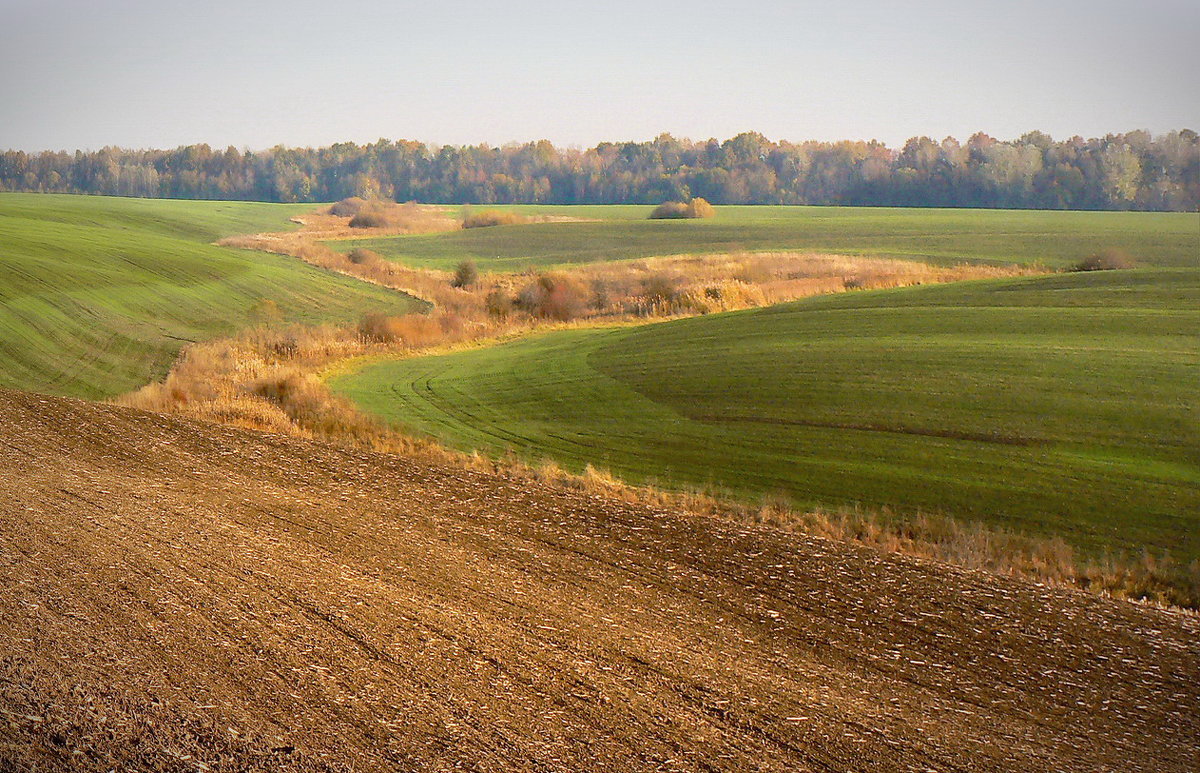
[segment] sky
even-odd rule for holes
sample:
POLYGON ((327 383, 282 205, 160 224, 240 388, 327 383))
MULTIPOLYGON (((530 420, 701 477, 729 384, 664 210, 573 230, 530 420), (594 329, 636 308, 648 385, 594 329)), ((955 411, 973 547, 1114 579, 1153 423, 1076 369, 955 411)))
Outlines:
POLYGON ((500 144, 548 139, 560 146, 588 147, 600 141, 647 140, 663 132, 699 140, 753 130, 777 140, 878 139, 896 147, 916 135, 966 137, 979 130, 1006 140, 1037 128, 1058 138, 1145 129, 1156 133, 1200 126, 1200 92, 1195 52, 1200 36, 1200 0, 886 2, 882 0, 811 2, 609 0, 472 2, 329 0, 154 1, 0 0, 0 149, 97 149, 104 146, 169 148, 194 143, 255 149, 405 138, 436 144, 500 144))

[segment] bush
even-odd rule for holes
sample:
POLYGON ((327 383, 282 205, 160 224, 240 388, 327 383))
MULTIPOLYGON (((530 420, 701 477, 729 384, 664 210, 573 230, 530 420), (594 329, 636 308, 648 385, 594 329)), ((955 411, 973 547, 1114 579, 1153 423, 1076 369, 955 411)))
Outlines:
POLYGON ((343 217, 352 217, 358 214, 367 203, 365 199, 356 196, 344 199, 332 205, 329 210, 330 214, 343 217))
POLYGON ((696 197, 687 202, 665 202, 656 207, 650 214, 650 219, 683 219, 710 218, 715 216, 715 208, 706 200, 700 197, 696 197))
POLYGON ((382 211, 377 209, 364 209, 353 216, 349 222, 350 228, 383 228, 390 225, 390 221, 386 214, 382 211))
POLYGON ((516 305, 534 317, 564 321, 574 319, 582 315, 587 306, 587 290, 577 282, 566 277, 553 274, 542 274, 535 281, 523 288, 517 296, 516 305))
POLYGON ((687 217, 687 205, 682 202, 664 202, 656 207, 651 213, 649 219, 682 219, 687 217))
POLYGON ((688 212, 687 217, 692 218, 710 218, 716 216, 715 208, 705 199, 701 197, 694 197, 688 204, 688 212))
POLYGON ((494 210, 487 210, 477 213, 465 214, 462 226, 466 228, 492 227, 493 226, 522 224, 528 222, 528 218, 513 212, 494 210))
POLYGON ((454 277, 451 283, 455 288, 465 288, 475 284, 478 280, 479 274, 477 267, 474 261, 470 260, 465 260, 458 264, 456 268, 454 277))
POLYGON ((378 254, 363 248, 355 248, 347 255, 347 259, 353 264, 362 266, 365 265, 375 265, 383 260, 378 254))
POLYGON ((642 296, 647 304, 651 307, 658 308, 665 310, 670 309, 680 296, 680 282, 678 277, 661 272, 657 272, 647 277, 642 280, 642 296))
POLYGON ((602 312, 606 311, 612 304, 612 296, 611 283, 602 279, 592 281, 591 285, 592 293, 590 304, 591 308, 597 311, 602 312))
POLYGON ((423 206, 413 202, 402 204, 381 200, 358 201, 362 203, 346 204, 357 200, 348 199, 333 206, 342 211, 355 211, 348 225, 353 228, 388 228, 410 233, 417 233, 453 230, 458 228, 458 223, 443 212, 439 208, 423 206))
POLYGON ((1073 265, 1069 270, 1076 271, 1118 270, 1134 268, 1135 263, 1131 257, 1123 251, 1118 249, 1108 249, 1096 253, 1073 265))
POLYGON ((488 314, 492 317, 499 319, 507 319, 511 314, 514 308, 514 302, 509 292, 502 288, 493 288, 486 296, 485 304, 488 314))

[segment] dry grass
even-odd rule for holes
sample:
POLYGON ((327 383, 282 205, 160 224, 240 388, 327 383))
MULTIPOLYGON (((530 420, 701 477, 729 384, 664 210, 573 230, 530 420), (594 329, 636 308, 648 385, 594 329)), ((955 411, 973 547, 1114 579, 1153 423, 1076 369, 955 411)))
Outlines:
POLYGON ((491 227, 495 226, 524 224, 529 222, 529 218, 515 212, 496 210, 487 210, 477 213, 464 213, 462 227, 467 229, 472 228, 491 227))
POLYGON ((801 252, 774 252, 671 256, 624 262, 588 264, 571 270, 571 277, 593 288, 603 288, 605 302, 596 305, 595 314, 630 314, 636 316, 666 316, 734 310, 786 302, 820 294, 863 289, 881 289, 973 279, 996 278, 1047 273, 1043 268, 1027 266, 988 266, 971 264, 943 267, 908 261, 801 252))
MULTIPOLYGON (((1011 576, 1062 587, 1072 587, 1107 596, 1190 610, 1200 609, 1200 560, 1183 566, 1169 557, 1145 552, 1133 555, 1082 556, 1061 539, 1022 534, 941 515, 923 514, 903 516, 884 510, 875 512, 858 509, 797 510, 778 498, 768 497, 758 506, 747 505, 717 491, 670 491, 650 486, 632 486, 589 464, 579 476, 565 471, 553 461, 529 468, 511 459, 492 463, 543 483, 618 497, 626 501, 755 524, 842 541, 850 541, 884 551, 919 557, 970 569, 1011 576)), ((464 460, 477 466, 483 462, 475 455, 464 460)))
POLYGON ((368 201, 347 221, 347 226, 358 231, 370 230, 404 234, 425 233, 449 230, 454 230, 452 221, 448 220, 440 209, 422 206, 414 203, 398 204, 392 202, 368 201))
MULTIPOLYGON (((298 235, 309 241, 368 238, 378 236, 444 232, 461 229, 461 223, 444 207, 409 202, 402 204, 378 200, 367 200, 354 197, 340 201, 323 210, 311 212, 291 220, 301 225, 300 230, 276 234, 260 234, 256 236, 273 236, 298 235)), ((240 240, 247 237, 233 237, 240 240)))

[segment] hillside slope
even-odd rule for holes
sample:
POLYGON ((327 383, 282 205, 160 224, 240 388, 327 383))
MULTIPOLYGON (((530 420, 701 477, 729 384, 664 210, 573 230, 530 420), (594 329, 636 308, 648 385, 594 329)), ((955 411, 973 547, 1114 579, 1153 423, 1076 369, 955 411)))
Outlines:
POLYGON ((371 310, 401 313, 421 306, 412 297, 312 267, 289 257, 215 247, 209 243, 225 235, 283 228, 296 206, 240 202, 194 202, 0 193, 0 386, 93 398, 113 396, 163 376, 184 343, 224 335, 263 319, 256 313, 264 299, 273 302, 287 322, 352 321, 371 310))
POLYGON ((1194 770, 1200 755, 1200 626, 1196 619, 814 539, 625 505, 584 493, 565 493, 498 476, 57 398, 0 390, 0 730, 0 770, 525 770, 529 771, 1194 770))
POLYGON ((1169 550, 1187 563, 1200 553, 1200 270, 1150 269, 1043 276, 825 296, 773 307, 627 328, 570 330, 443 356, 378 361, 330 382, 365 409, 416 432, 429 433, 458 448, 553 459, 577 470, 590 462, 633 481, 671 486, 712 484, 752 501, 765 495, 789 497, 801 507, 855 505, 962 516, 1029 533, 1058 536, 1088 550, 1169 550))
POLYGON ((436 234, 330 242, 343 251, 360 245, 408 265, 452 269, 460 260, 473 259, 486 271, 523 271, 529 266, 548 266, 668 255, 780 250, 810 251, 917 260, 940 266, 965 262, 1039 264, 1052 267, 1068 266, 1101 249, 1115 248, 1134 256, 1144 266, 1195 267, 1200 241, 1193 213, 1095 212, 906 208, 770 206, 720 206, 716 218, 701 220, 646 220, 650 207, 620 206, 508 206, 501 209, 552 217, 588 219, 596 222, 558 222, 471 229, 436 234))

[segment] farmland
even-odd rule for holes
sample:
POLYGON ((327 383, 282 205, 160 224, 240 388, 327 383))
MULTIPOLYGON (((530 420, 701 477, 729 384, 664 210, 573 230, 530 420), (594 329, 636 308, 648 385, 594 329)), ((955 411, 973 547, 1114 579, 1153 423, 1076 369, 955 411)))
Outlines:
POLYGON ((350 321, 371 310, 399 313, 415 308, 415 301, 401 294, 313 268, 287 257, 211 246, 211 241, 233 234, 288 227, 288 217, 310 208, 258 203, 156 201, 82 196, 0 194, 0 386, 95 398, 130 390, 163 375, 184 343, 225 335, 262 319, 264 313, 295 322, 350 321))
POLYGON ((1068 212, 1000 210, 741 206, 720 207, 712 220, 646 221, 650 206, 511 206, 502 209, 551 217, 578 218, 586 222, 557 222, 502 226, 444 233, 331 243, 339 250, 362 246, 409 265, 451 269, 461 260, 472 259, 487 271, 513 271, 594 261, 634 259, 655 256, 739 251, 798 250, 908 259, 944 265, 968 261, 997 264, 1034 263, 1060 269, 1102 249, 1119 249, 1144 265, 1170 267, 1194 266, 1200 251, 1200 237, 1194 213, 1068 212))
MULTIPOLYGON (((366 264, 398 288, 419 275, 440 305, 427 317, 397 320, 397 339, 368 338, 361 323, 306 331, 280 327, 221 337, 265 320, 357 322, 373 310, 395 315, 420 308, 411 297, 308 265, 293 257, 212 246, 226 234, 282 230, 299 208, 271 205, 1 196, 0 457, 0 630, 13 645, 0 655, 0 769, 332 770, 377 768, 635 770, 1081 769, 1188 770, 1195 751, 1196 623, 1191 615, 1072 592, 1007 563, 1013 577, 819 536, 623 489, 447 453, 369 422, 313 376, 330 367, 332 386, 395 427, 461 448, 610 469, 626 480, 674 488, 706 487, 734 500, 852 507, 894 518, 930 511, 1069 541, 1093 552, 1146 548, 1196 558, 1200 483, 1195 384, 1200 376, 1200 271, 1179 267, 1189 235, 1133 217, 1103 239, 1160 268, 981 280, 898 290, 845 292, 777 306, 670 321, 537 331, 538 316, 490 320, 482 306, 443 304, 486 292, 450 287, 450 274, 366 264), (97 398, 160 376, 185 340, 196 340, 169 379, 142 391, 144 410, 6 390, 4 384, 97 398), (454 344, 480 347, 431 357, 412 350, 454 344), (484 348, 490 335, 524 336, 484 348)), ((699 223, 647 224, 631 209, 627 219, 545 223, 379 240, 378 245, 442 244, 442 267, 467 257, 454 238, 526 253, 534 240, 563 238, 559 229, 614 229, 593 246, 567 240, 581 262, 729 247, 699 223)), ((1034 237, 994 251, 976 219, 954 238, 977 243, 980 263, 1030 259, 1039 244, 1077 260, 1084 236, 1034 237)), ((1116 591, 1195 607, 1196 592, 1172 570, 1119 586, 1123 563, 1110 573, 1116 591)), ((756 234, 772 213, 732 212, 730 229, 756 234)), ((885 238, 888 254, 906 255, 902 229, 885 238)))
POLYGON ((1087 550, 1165 548, 1188 561, 1200 555, 1200 394, 1200 272, 1177 269, 1056 275, 827 296, 770 308, 635 327, 559 331, 490 348, 431 357, 377 361, 330 381, 363 408, 409 430, 432 435, 463 450, 513 451, 528 459, 551 458, 577 470, 589 462, 632 480, 669 486, 713 486, 742 498, 783 497, 799 505, 888 507, 899 513, 941 512, 1030 533, 1059 536, 1087 550))
POLYGON ((398 770, 649 771, 1193 770, 1200 723, 1196 618, 825 540, 643 506, 463 468, 119 408, 0 390, 0 500, 8 513, 0 540, 0 770, 306 771, 398 770))

